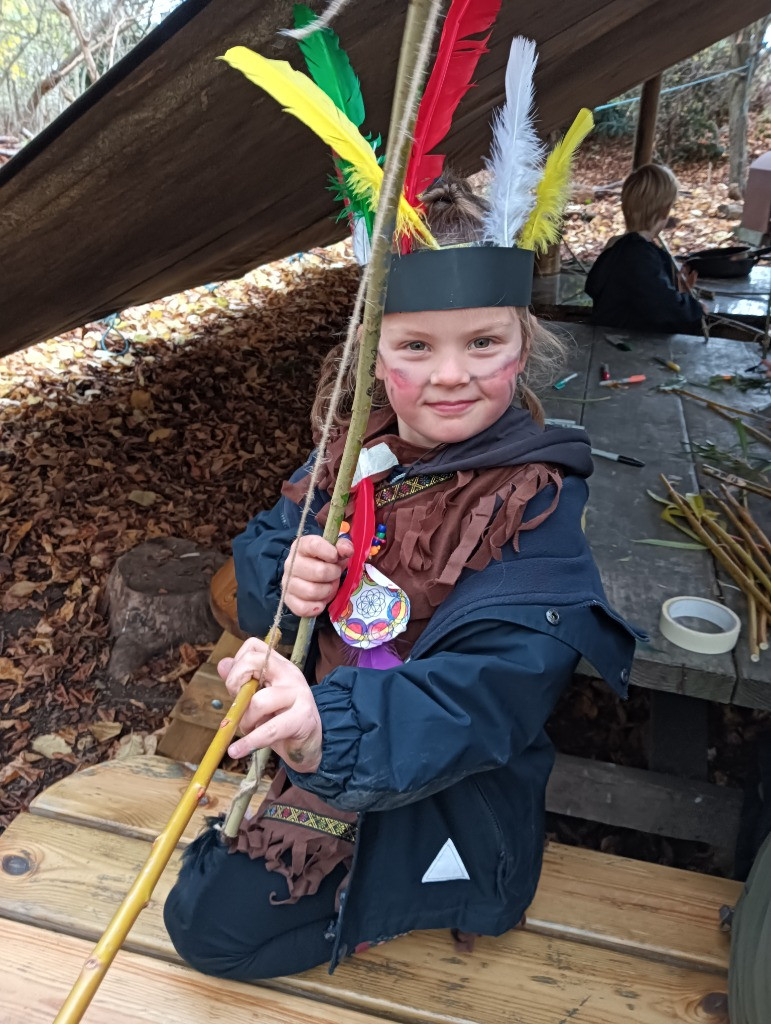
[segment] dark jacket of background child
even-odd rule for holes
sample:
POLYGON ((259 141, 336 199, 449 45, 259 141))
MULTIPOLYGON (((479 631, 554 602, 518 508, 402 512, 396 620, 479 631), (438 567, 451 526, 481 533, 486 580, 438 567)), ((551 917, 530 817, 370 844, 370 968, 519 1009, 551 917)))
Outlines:
POLYGON ((700 333, 703 311, 699 302, 689 294, 678 292, 674 282, 674 268, 670 257, 661 248, 634 231, 622 236, 599 256, 587 277, 585 291, 593 300, 592 323, 615 328, 645 330, 666 333, 700 333))

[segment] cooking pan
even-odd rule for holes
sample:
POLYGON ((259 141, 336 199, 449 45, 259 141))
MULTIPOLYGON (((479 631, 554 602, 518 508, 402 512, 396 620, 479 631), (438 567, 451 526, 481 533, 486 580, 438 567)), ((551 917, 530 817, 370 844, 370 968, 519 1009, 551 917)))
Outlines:
POLYGON ((679 258, 689 269, 697 271, 700 277, 717 278, 730 278, 747 276, 759 260, 771 253, 771 246, 757 249, 744 245, 703 250, 679 258))

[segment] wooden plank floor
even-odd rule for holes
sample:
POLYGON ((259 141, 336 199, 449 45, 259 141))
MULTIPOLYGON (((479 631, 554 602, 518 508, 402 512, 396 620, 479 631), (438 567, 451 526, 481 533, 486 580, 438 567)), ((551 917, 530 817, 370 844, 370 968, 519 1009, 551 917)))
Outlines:
MULTIPOLYGON (((727 963, 728 939, 716 930, 719 907, 736 901, 740 884, 729 880, 643 864, 635 860, 552 844, 546 851, 542 881, 528 915, 528 928, 545 934, 582 940, 622 950, 634 949, 652 957, 724 970, 727 963)), ((192 775, 192 770, 161 757, 143 757, 134 759, 108 762, 69 776, 45 790, 32 802, 31 813, 150 841, 161 831, 192 775), (139 789, 152 794, 152 799, 136 800, 139 789)), ((241 777, 218 771, 207 793, 209 803, 197 811, 182 840, 184 846, 197 834, 205 816, 227 808, 241 777)))
MULTIPOLYGON (((731 882, 565 847, 549 849, 543 879, 526 927, 496 939, 481 939, 473 955, 455 953, 446 931, 417 933, 346 960, 331 978, 324 967, 270 984, 297 997, 311 997, 312 1008, 327 1003, 381 1019, 432 1024, 466 1021, 485 1024, 685 1024, 727 1024, 724 1007, 727 943, 716 927, 719 905, 736 901, 739 885, 731 882)), ((9 922, 37 928, 41 935, 23 933, 32 947, 25 976, 35 969, 35 938, 39 939, 38 964, 46 964, 61 934, 92 943, 98 938, 147 855, 150 838, 156 834, 185 779, 186 769, 158 758, 140 758, 132 762, 112 762, 62 781, 39 797, 31 813, 20 815, 0 841, 0 954, 7 963, 18 955, 9 922)), ((178 850, 149 904, 136 923, 125 948, 148 964, 161 989, 167 976, 158 963, 177 959, 161 922, 162 905, 174 879, 180 854, 178 850)), ((274 993, 252 987, 254 1020, 269 1020, 274 993)), ((215 1019, 204 999, 200 1009, 179 1016, 190 1024, 215 1019)), ((222 774, 213 786, 217 800, 224 800, 234 778, 222 774)), ((336 1009, 326 1017, 309 1015, 308 1021, 354 1021, 336 1009)), ((29 1017, 0 1012, 0 1024, 29 1024, 29 1017)), ((183 971, 197 991, 202 979, 183 971)), ((63 964, 75 945, 64 943, 63 964)), ((137 1014, 132 1019, 153 1021, 159 1018, 137 1014)), ((168 982, 176 1008, 175 982, 168 982)))
MULTIPOLYGON (((162 1024, 204 1021, 219 1024, 293 1024, 382 1024, 382 1019, 336 1007, 333 1012, 329 1006, 279 992, 260 991, 257 1015, 254 986, 206 977, 176 965, 121 951, 116 958, 84 1018, 87 1024, 162 1024)), ((4 963, 0 1020, 3 1024, 50 1024, 70 990, 71 984, 91 951, 92 943, 7 920, 0 919, 0 948, 14 952, 4 963)))

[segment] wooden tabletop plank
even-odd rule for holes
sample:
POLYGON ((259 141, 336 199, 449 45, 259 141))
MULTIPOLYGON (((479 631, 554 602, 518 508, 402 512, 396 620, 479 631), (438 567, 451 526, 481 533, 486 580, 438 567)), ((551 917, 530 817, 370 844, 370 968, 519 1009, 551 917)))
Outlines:
MULTIPOLYGON (((657 392, 655 386, 672 378, 672 372, 656 363, 654 357, 674 358, 694 377, 706 346, 698 338, 654 336, 574 324, 568 326, 580 345, 591 351, 587 382, 587 399, 609 399, 586 402, 583 421, 593 446, 643 459, 647 464, 642 470, 597 458, 590 488, 586 529, 612 605, 651 635, 650 645, 639 645, 631 681, 653 689, 665 689, 729 703, 735 690, 737 670, 733 655, 707 656, 688 652, 669 643, 659 634, 658 623, 661 605, 666 598, 687 592, 720 599, 721 591, 712 557, 704 552, 663 548, 633 543, 646 538, 677 540, 677 533, 660 519, 661 508, 646 493, 647 488, 659 495, 664 488, 658 477, 661 471, 684 490, 696 488, 695 463, 688 450, 689 437, 683 398, 657 392), (613 379, 644 372, 649 380, 620 391, 599 387, 599 364, 608 362, 613 379), (606 339, 606 335, 625 336, 632 351, 617 350, 606 339)), ((711 351, 749 351, 738 342, 711 340, 711 351)))
MULTIPOLYGON (((621 950, 634 950, 648 957, 725 970, 727 965, 727 943, 717 927, 719 907, 737 901, 740 883, 555 844, 547 848, 542 879, 534 902, 528 913, 529 929, 553 936, 571 937, 621 950)), ((148 842, 100 830, 25 814, 20 816, 0 841, 0 857, 22 858, 11 862, 24 869, 19 875, 0 870, 0 914, 82 935, 93 935, 94 920, 107 923, 149 853, 148 842)), ((161 907, 176 876, 180 854, 178 850, 161 879, 148 909, 143 913, 129 941, 162 956, 170 950, 161 919, 161 907)))
MULTIPOLYGON (((347 960, 330 979, 325 967, 274 983, 284 990, 342 1004, 350 1009, 381 1014, 389 1019, 437 1024, 460 1020, 494 1024, 521 1020, 533 1024, 550 1024, 573 1015, 579 1006, 584 1024, 615 1024, 626 1019, 641 1024, 688 1024, 710 1020, 700 1008, 712 993, 726 990, 723 973, 648 959, 617 950, 556 938, 527 929, 510 932, 498 939, 481 939, 473 955, 455 953, 447 931, 416 933, 347 960)), ((149 850, 146 842, 111 833, 25 814, 20 816, 0 841, 0 913, 2 917, 96 941, 149 850)), ((178 866, 178 852, 127 940, 126 948, 155 958, 174 959, 174 953, 162 924, 161 908, 178 866)), ((623 887, 615 916, 620 920, 629 918, 635 897, 623 887)), ((577 894, 581 884, 572 880, 577 894)))
MULTIPOLYGON (((231 1024, 327 1024, 372 1024, 383 1019, 340 1007, 333 1009, 316 1001, 242 983, 225 981, 202 975, 185 967, 121 950, 116 957, 84 1017, 85 1024, 168 1024, 169 1020, 191 1024, 207 1024, 226 1021, 231 1024)), ((0 1020, 4 1024, 49 1024, 61 1007, 92 948, 91 942, 0 918, 0 955, 3 961, 3 988, 0 1020)))

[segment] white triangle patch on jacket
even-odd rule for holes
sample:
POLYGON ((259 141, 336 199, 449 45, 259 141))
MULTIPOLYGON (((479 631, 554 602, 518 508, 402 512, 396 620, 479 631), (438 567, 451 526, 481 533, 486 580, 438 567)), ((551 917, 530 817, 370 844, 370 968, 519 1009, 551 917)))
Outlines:
POLYGON ((437 882, 443 882, 453 880, 470 880, 469 875, 452 840, 448 838, 422 877, 422 883, 437 882))

